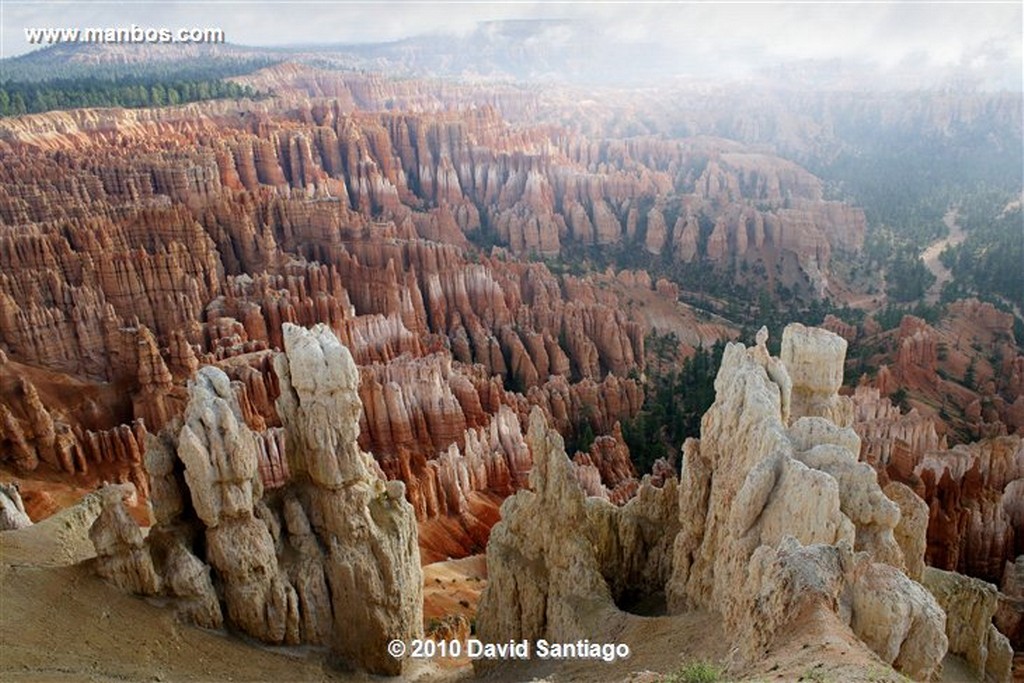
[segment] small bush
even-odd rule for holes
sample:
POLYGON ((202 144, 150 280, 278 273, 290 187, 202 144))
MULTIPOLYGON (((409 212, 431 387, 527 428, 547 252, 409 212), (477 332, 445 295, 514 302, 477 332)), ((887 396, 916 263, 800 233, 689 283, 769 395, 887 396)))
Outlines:
POLYGON ((688 664, 665 679, 664 683, 716 683, 721 680, 722 673, 722 669, 710 663, 701 661, 688 664))

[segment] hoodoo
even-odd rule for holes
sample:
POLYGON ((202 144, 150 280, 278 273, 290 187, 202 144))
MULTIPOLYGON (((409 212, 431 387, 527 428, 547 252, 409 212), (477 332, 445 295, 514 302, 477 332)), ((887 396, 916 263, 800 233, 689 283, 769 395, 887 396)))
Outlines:
POLYGON ((520 491, 502 506, 502 521, 493 529, 487 552, 490 582, 481 599, 477 624, 482 640, 494 642, 523 638, 571 639, 592 635, 619 612, 616 602, 627 589, 653 595, 666 590, 671 613, 698 609, 720 614, 727 632, 736 634, 738 668, 755 663, 773 648, 782 634, 799 620, 813 619, 828 629, 852 634, 859 645, 911 677, 925 680, 937 672, 947 651, 946 616, 933 595, 904 571, 909 564, 918 574, 924 550, 924 514, 914 508, 908 523, 901 525, 901 507, 882 492, 871 466, 858 462, 860 439, 848 425, 853 413, 850 399, 838 396, 846 342, 830 332, 791 324, 783 334, 784 361, 770 356, 762 333, 756 346, 728 345, 715 385, 717 399, 702 421, 701 438, 686 441, 681 479, 657 488, 645 479, 636 498, 620 508, 584 494, 574 477, 560 437, 548 429, 539 409, 531 415, 528 441, 535 458, 530 491, 520 491), (915 554, 908 564, 904 549, 915 554))
POLYGON ((270 490, 259 475, 268 437, 247 427, 237 398, 244 388, 215 367, 203 367, 190 382, 185 416, 147 444, 147 468, 153 481, 151 499, 156 523, 145 543, 117 497, 110 497, 91 534, 101 559, 100 572, 128 590, 146 594, 162 592, 175 599, 181 613, 201 626, 218 627, 222 621, 269 644, 328 644, 343 659, 377 674, 401 674, 403 662, 388 655, 385 644, 396 638, 407 641, 422 634, 422 582, 415 516, 400 481, 385 482, 372 457, 359 448, 359 375, 351 355, 328 328, 319 325, 310 330, 284 324, 284 352, 275 355, 274 366, 281 385, 276 407, 283 421, 289 478, 270 490))
POLYGON ((430 35, 377 9, 319 5, 302 46, 259 46, 300 30, 258 1, 241 14, 191 5, 174 40, 164 41, 150 3, 84 10, 42 5, 0 66, 0 681, 45 678, 207 680, 489 679, 652 683, 659 680, 1007 681, 1024 675, 1024 278, 1021 233, 1022 139, 1018 26, 1022 7, 906 6, 895 16, 885 8, 858 8, 835 22, 774 6, 738 12, 671 3, 582 14, 480 2, 455 17, 424 10, 430 35), (780 10, 793 40, 779 46, 780 10))

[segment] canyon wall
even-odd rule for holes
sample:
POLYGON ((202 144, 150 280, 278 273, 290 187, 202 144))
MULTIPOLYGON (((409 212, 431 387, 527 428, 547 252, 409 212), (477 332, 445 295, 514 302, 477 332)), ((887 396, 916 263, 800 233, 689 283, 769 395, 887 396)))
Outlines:
MULTIPOLYGON (((434 107, 421 114, 367 114, 336 103, 301 112, 269 111, 265 102, 240 111, 215 105, 148 112, 101 111, 64 113, 7 120, 2 124, 5 160, 0 196, 0 359, 5 369, 0 387, 0 454, 24 477, 40 468, 61 472, 85 489, 102 481, 132 481, 145 497, 148 484, 142 468, 147 433, 155 433, 185 410, 185 384, 202 366, 215 365, 246 386, 239 399, 247 425, 259 431, 282 425, 274 403, 281 386, 266 354, 283 347, 283 324, 327 324, 351 349, 361 371, 362 448, 374 453, 388 478, 401 478, 420 522, 454 516, 464 540, 453 555, 481 549, 497 508, 487 492, 501 497, 523 485, 531 461, 519 435, 531 406, 539 404, 566 435, 587 428, 605 435, 642 405, 643 328, 624 314, 615 298, 582 278, 555 275, 542 264, 517 262, 500 249, 492 253, 468 248, 491 212, 511 209, 521 199, 518 184, 546 147, 542 132, 512 130, 491 107, 459 112, 434 107), (469 512, 470 498, 487 508, 469 512)), ((268 437, 260 470, 271 487, 282 477, 282 448, 268 437)), ((624 482, 602 482, 609 492, 624 482)))
POLYGON ((782 642, 789 627, 810 620, 830 633, 849 633, 852 642, 913 678, 926 679, 938 671, 947 649, 946 615, 932 594, 905 572, 923 561, 925 528, 923 512, 901 522, 901 507, 912 509, 913 503, 892 501, 879 486, 874 470, 857 459, 861 442, 851 427, 853 402, 835 393, 841 383, 845 341, 826 331, 791 324, 784 333, 782 360, 769 355, 762 332, 756 346, 728 345, 716 382, 716 401, 702 420, 701 438, 686 441, 681 480, 669 479, 660 490, 646 479, 637 497, 619 509, 583 493, 558 435, 546 427, 542 411, 531 414, 528 440, 535 460, 530 489, 507 499, 488 546, 489 584, 481 599, 477 623, 480 638, 493 643, 522 638, 568 640, 589 636, 618 615, 625 584, 644 596, 666 591, 670 611, 708 610, 721 614, 726 632, 736 634, 737 667, 753 665, 782 642), (636 514, 649 519, 646 528, 659 530, 654 538, 629 529, 636 514))
POLYGON ((222 620, 265 643, 330 645, 337 657, 374 673, 400 675, 404 662, 387 654, 389 640, 422 637, 422 580, 415 516, 401 481, 386 481, 371 455, 359 449, 359 374, 351 355, 325 325, 308 330, 286 323, 284 349, 272 359, 281 383, 277 406, 282 419, 289 475, 276 489, 265 488, 260 471, 263 436, 247 427, 238 398, 243 386, 215 367, 204 367, 190 383, 186 412, 150 442, 146 463, 153 481, 152 500, 156 521, 146 541, 117 498, 109 501, 89 532, 97 549, 99 574, 138 594, 166 594, 186 617, 205 627, 219 627, 222 620))

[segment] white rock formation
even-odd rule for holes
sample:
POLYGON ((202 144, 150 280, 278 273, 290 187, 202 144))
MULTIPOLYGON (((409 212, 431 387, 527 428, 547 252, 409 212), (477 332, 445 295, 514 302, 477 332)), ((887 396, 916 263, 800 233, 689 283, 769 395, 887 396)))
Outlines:
POLYGON ((185 509, 185 500, 175 474, 178 463, 175 440, 180 429, 180 422, 176 419, 158 435, 146 433, 144 463, 150 486, 150 494, 148 499, 151 513, 151 522, 155 525, 172 523, 185 509))
MULTIPOLYGON (((96 550, 96 570, 98 574, 120 588, 135 593, 150 595, 158 593, 160 589, 160 578, 155 569, 139 526, 130 516, 124 505, 125 489, 121 486, 105 486, 100 492, 103 502, 102 510, 89 529, 89 536, 96 550)), ((134 494, 133 486, 130 493, 134 494)))
POLYGON ((894 530, 894 536, 902 552, 906 573, 911 579, 920 582, 925 565, 925 555, 927 543, 927 529, 929 518, 929 509, 926 503, 906 485, 898 482, 891 482, 885 487, 884 492, 888 498, 898 505, 900 512, 899 522, 894 530))
POLYGON ((217 629, 223 627, 223 615, 218 597, 211 579, 211 568, 190 551, 178 535, 153 530, 147 540, 153 556, 157 558, 156 564, 160 566, 164 592, 173 598, 179 615, 183 620, 204 628, 217 629))
MULTIPOLYGON (((286 431, 288 460, 293 482, 307 501, 308 524, 293 503, 285 509, 287 528, 299 537, 297 544, 311 557, 314 549, 305 538, 310 527, 326 551, 323 564, 334 616, 332 648, 341 656, 377 674, 400 675, 404 662, 388 654, 387 643, 394 638, 406 642, 422 636, 422 580, 415 513, 405 498, 404 483, 381 479, 372 457, 358 448, 359 418, 362 407, 358 394, 359 375, 349 351, 324 324, 308 330, 286 323, 283 329, 285 351, 273 362, 282 389, 276 405, 286 431)), ((308 566, 303 601, 307 609, 323 612, 326 599, 318 574, 308 566)))
POLYGON ((716 400, 702 420, 701 439, 686 442, 679 500, 681 530, 675 541, 673 574, 667 588, 670 610, 707 609, 721 612, 727 630, 740 634, 741 656, 756 658, 782 628, 810 608, 832 612, 885 661, 916 678, 927 678, 937 669, 946 650, 943 613, 929 593, 901 572, 905 559, 894 534, 901 508, 883 494, 870 467, 857 461, 860 440, 849 427, 852 406, 834 393, 841 384, 845 342, 833 333, 793 325, 783 335, 783 363, 769 356, 762 336, 751 350, 735 343, 727 346, 715 384, 716 400), (790 405, 789 427, 783 405, 790 405))
POLYGON ((177 456, 185 465, 185 476, 194 509, 205 527, 207 559, 222 583, 228 619, 241 630, 265 642, 295 644, 299 642, 298 597, 278 565, 275 543, 265 522, 254 513, 263 492, 259 474, 256 435, 245 425, 237 399, 225 374, 213 366, 201 368, 189 386, 189 401, 177 440, 177 456))
POLYGON ((372 457, 357 447, 361 406, 358 396, 359 375, 350 353, 323 324, 308 330, 288 324, 284 326, 285 352, 274 358, 281 391, 277 405, 285 430, 289 478, 265 498, 258 466, 262 437, 244 423, 237 390, 221 370, 210 365, 199 370, 189 385, 189 400, 183 419, 172 421, 160 435, 147 440, 146 466, 150 477, 153 528, 145 545, 138 528, 117 505, 106 506, 93 539, 110 575, 132 577, 120 583, 133 592, 154 593, 162 587, 186 620, 215 629, 225 622, 266 643, 329 645, 342 660, 376 674, 401 675, 405 662, 388 655, 388 640, 422 638, 422 581, 415 516, 401 482, 386 482, 372 457), (197 557, 194 535, 205 535, 205 553, 197 557), (152 578, 137 569, 148 562, 152 578))
POLYGON ((601 498, 586 497, 578 483, 560 435, 547 426, 542 410, 534 408, 530 415, 527 439, 535 463, 530 476, 531 490, 521 490, 502 503, 502 520, 492 528, 487 550, 488 584, 481 597, 477 615, 477 636, 487 643, 526 638, 570 641, 599 633, 606 619, 618 611, 615 600, 626 597, 629 590, 648 595, 661 590, 671 571, 671 543, 677 527, 674 521, 677 491, 675 479, 656 489, 646 477, 636 497, 620 508, 601 498))
POLYGON ((842 384, 847 341, 840 336, 821 328, 807 327, 799 323, 792 323, 785 328, 781 343, 780 358, 792 382, 792 419, 804 416, 824 417, 840 427, 849 427, 853 424, 854 406, 849 398, 839 396, 838 391, 842 384))
POLYGON ((0 484, 0 531, 24 528, 32 525, 32 521, 27 514, 16 483, 8 484, 0 484))
POLYGON ((949 639, 949 651, 963 656, 980 679, 1001 683, 1011 681, 1013 650, 1006 636, 1000 633, 992 622, 998 606, 998 592, 995 586, 978 579, 934 568, 926 567, 921 580, 947 613, 946 632, 949 639))

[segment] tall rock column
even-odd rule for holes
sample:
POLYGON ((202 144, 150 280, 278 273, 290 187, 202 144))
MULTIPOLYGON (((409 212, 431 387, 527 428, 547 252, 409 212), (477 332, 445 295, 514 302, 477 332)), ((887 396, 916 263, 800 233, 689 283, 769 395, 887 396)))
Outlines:
POLYGON ((257 437, 244 423, 239 405, 228 378, 220 369, 208 366, 201 369, 190 385, 190 400, 178 438, 177 456, 185 465, 185 477, 195 511, 206 527, 207 559, 222 580, 228 619, 248 634, 270 643, 298 644, 299 639, 297 595, 278 565, 274 540, 265 522, 254 514, 264 490, 258 472, 257 437))
MULTIPOLYGON (((721 612, 727 630, 737 632, 741 658, 756 658, 796 620, 818 618, 849 630, 880 657, 913 678, 927 679, 936 671, 946 651, 945 616, 932 596, 903 572, 904 556, 894 532, 900 519, 900 507, 884 495, 871 468, 857 461, 861 443, 853 430, 845 427, 848 408, 835 391, 841 383, 845 342, 829 332, 792 325, 784 331, 782 364, 767 353, 767 333, 759 333, 757 345, 748 349, 739 344, 727 345, 715 383, 716 401, 702 419, 700 440, 686 441, 679 491, 679 533, 675 539, 673 572, 666 588, 670 611, 712 609, 721 612)), ((900 532, 923 534, 923 527, 910 525, 900 532)), ((905 546, 920 548, 920 537, 905 546)))
POLYGON ((287 453, 292 479, 308 502, 308 519, 326 552, 324 563, 334 618, 333 648, 340 656, 378 674, 401 675, 404 662, 390 657, 386 646, 392 638, 405 641, 422 636, 422 582, 416 522, 413 508, 406 500, 402 481, 384 482, 370 455, 360 450, 357 442, 362 405, 358 396, 359 375, 351 354, 322 323, 309 330, 286 323, 283 328, 285 352, 275 357, 275 369, 280 381, 281 393, 276 404, 287 434, 287 453))
POLYGON ((588 534, 586 496, 577 481, 560 436, 548 428, 540 410, 535 407, 531 413, 527 440, 533 455, 534 465, 530 477, 531 490, 521 490, 504 502, 501 509, 502 521, 493 527, 487 549, 489 583, 481 597, 477 620, 479 635, 484 642, 505 642, 509 640, 545 638, 570 640, 584 637, 593 632, 594 625, 581 619, 581 615, 595 614, 607 620, 615 609, 610 590, 602 576, 588 534))
POLYGON ((848 344, 845 339, 822 328, 806 327, 798 322, 786 326, 782 337, 780 357, 792 381, 792 420, 805 416, 825 418, 841 427, 849 427, 853 424, 854 410, 851 399, 837 395, 842 385, 845 356, 848 344))
MULTIPOLYGON (((484 642, 499 643, 523 639, 564 642, 591 637, 622 615, 615 602, 647 598, 661 592, 670 574, 678 487, 673 477, 658 487, 645 477, 636 496, 620 507, 602 498, 586 496, 577 479, 572 461, 566 455, 562 437, 547 425, 543 411, 535 406, 530 413, 527 440, 534 462, 530 477, 531 489, 521 489, 502 503, 502 520, 493 527, 487 547, 488 585, 482 593, 477 614, 477 635, 484 642)), ((494 664, 480 659, 474 665, 483 670, 494 664)))

